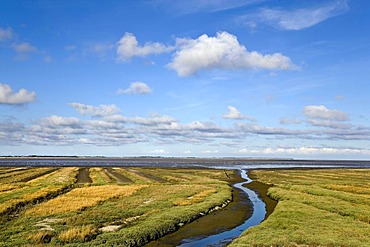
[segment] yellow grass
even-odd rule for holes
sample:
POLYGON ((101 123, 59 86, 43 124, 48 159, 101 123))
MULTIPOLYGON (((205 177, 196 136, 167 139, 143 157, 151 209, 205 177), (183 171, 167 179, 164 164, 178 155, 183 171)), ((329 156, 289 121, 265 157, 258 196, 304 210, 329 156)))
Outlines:
POLYGON ((91 225, 86 225, 84 226, 74 227, 60 233, 59 237, 57 238, 63 242, 71 242, 76 240, 79 241, 87 241, 97 233, 97 229, 95 226, 91 225))
POLYGON ((4 184, 0 183, 0 193, 3 192, 9 191, 15 189, 19 188, 19 186, 18 185, 10 184, 4 184))
POLYGON ((179 206, 192 205, 192 204, 201 202, 204 198, 208 197, 209 195, 217 192, 217 190, 213 189, 207 189, 209 190, 205 190, 198 193, 185 199, 178 199, 173 203, 177 206, 179 206))
POLYGON ((78 171, 78 168, 74 167, 65 167, 67 168, 62 168, 57 170, 53 172, 37 178, 29 181, 25 184, 29 184, 44 183, 59 183, 74 182, 78 171))
POLYGON ((94 186, 81 188, 77 188, 63 195, 42 204, 26 212, 26 215, 34 215, 43 216, 76 211, 84 209, 84 208, 93 206, 103 201, 116 197, 123 197, 128 196, 133 194, 140 189, 147 186, 139 185, 120 186, 118 185, 104 185, 100 186, 94 186))
POLYGON ((30 233, 27 239, 31 242, 37 244, 41 244, 48 243, 52 240, 51 239, 55 233, 51 231, 41 231, 34 233, 35 232, 30 233))
MULTIPOLYGON (((57 193, 75 182, 75 177, 78 170, 77 168, 63 168, 48 174, 42 176, 32 180, 25 183, 14 183, 0 184, 0 201, 3 201, 0 204, 0 214, 4 214, 8 210, 16 206, 21 203, 26 203, 31 202, 35 200, 40 200, 53 193, 57 193)), ((45 169, 40 168, 39 172, 43 172, 45 169)))

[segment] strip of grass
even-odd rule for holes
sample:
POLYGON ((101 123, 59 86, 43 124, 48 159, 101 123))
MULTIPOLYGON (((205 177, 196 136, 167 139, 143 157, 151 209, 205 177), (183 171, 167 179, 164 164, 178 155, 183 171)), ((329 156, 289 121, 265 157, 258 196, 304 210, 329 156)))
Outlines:
POLYGON ((77 188, 63 195, 42 204, 27 211, 24 215, 43 216, 48 216, 70 212, 79 211, 87 207, 90 207, 95 205, 110 198, 118 197, 122 197, 131 195, 143 187, 139 185, 131 186, 105 185, 100 186, 94 186, 81 188, 77 188))
MULTIPOLYGON (((63 168, 57 170, 53 172, 37 178, 25 183, 23 182, 19 182, 17 183, 13 182, 2 184, 0 184, 2 188, 8 188, 0 193, 0 210, 1 222, 7 218, 7 214, 11 213, 28 204, 37 203, 47 198, 55 197, 74 183, 77 170, 76 168, 63 168)), ((40 168, 40 172, 45 172, 45 169, 40 168)), ((31 173, 35 176, 37 169, 31 173)))
POLYGON ((249 229, 229 246, 348 246, 370 246, 370 195, 368 191, 370 183, 370 170, 366 169, 351 170, 347 169, 320 169, 318 170, 286 170, 264 171, 260 170, 251 172, 255 180, 275 185, 267 191, 269 196, 279 201, 275 210, 266 221, 255 227, 249 229))
POLYGON ((1 174, 0 177, 0 183, 8 183, 21 182, 38 175, 39 174, 45 173, 54 169, 55 168, 31 168, 27 169, 21 169, 14 171, 16 172, 1 174))
POLYGON ((97 167, 93 168, 90 168, 89 170, 89 174, 93 182, 93 184, 105 184, 114 183, 112 179, 106 173, 103 168, 97 167))

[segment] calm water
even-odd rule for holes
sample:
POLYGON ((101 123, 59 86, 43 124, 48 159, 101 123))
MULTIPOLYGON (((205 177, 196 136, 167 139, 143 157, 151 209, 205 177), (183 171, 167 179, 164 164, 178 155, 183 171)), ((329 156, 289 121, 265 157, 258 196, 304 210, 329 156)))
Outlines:
POLYGON ((246 170, 241 171, 241 175, 246 181, 238 183, 233 186, 242 190, 246 193, 253 204, 253 213, 251 217, 247 219, 244 223, 228 231, 206 237, 207 238, 199 238, 195 237, 186 239, 185 238, 179 246, 184 247, 192 247, 207 246, 220 247, 230 243, 233 239, 237 237, 244 231, 250 227, 257 225, 263 221, 265 217, 266 213, 265 204, 258 196, 255 192, 247 188, 243 187, 243 184, 247 184, 253 181, 247 176, 246 170))
POLYGON ((175 159, 144 160, 146 159, 139 160, 131 159, 95 159, 43 159, 42 160, 36 159, 8 160, 4 159, 0 159, 0 166, 85 166, 89 167, 100 166, 108 166, 125 167, 129 166, 148 167, 195 167, 208 168, 231 169, 267 169, 290 168, 370 168, 370 161, 289 161, 251 161, 231 160, 225 161, 217 159, 210 159, 206 160, 202 159, 188 159, 190 160, 183 159, 178 161, 175 159))

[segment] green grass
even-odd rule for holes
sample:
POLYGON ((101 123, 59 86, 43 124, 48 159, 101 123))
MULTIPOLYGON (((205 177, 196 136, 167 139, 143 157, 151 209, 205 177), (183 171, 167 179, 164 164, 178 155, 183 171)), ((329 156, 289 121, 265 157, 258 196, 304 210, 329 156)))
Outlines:
POLYGON ((268 190, 268 196, 278 201, 277 207, 267 220, 245 232, 229 246, 355 246, 370 246, 370 170, 366 169, 319 169, 317 170, 284 170, 266 171, 260 170, 251 172, 251 176, 258 181, 275 185, 268 190))
MULTIPOLYGON (((90 175, 93 179, 93 183, 83 187, 79 186, 66 193, 44 202, 35 205, 22 211, 20 215, 4 223, 0 228, 0 246, 32 246, 41 244, 45 246, 136 246, 141 245, 175 230, 181 225, 194 220, 214 208, 223 204, 232 197, 231 188, 225 181, 226 177, 223 171, 191 169, 162 169, 132 168, 120 168, 114 169, 131 179, 135 182, 131 184, 121 184, 109 179, 101 169, 91 168, 90 175), (110 226, 113 232, 105 232, 110 226), (166 179, 170 177, 181 179, 166 179)), ((51 173, 47 180, 39 178, 35 184, 42 186, 50 183, 51 179, 56 179, 56 173, 51 173)), ((4 185, 6 191, 16 191, 12 184, 4 185)))
POLYGON ((114 183, 112 178, 110 178, 104 170, 103 168, 95 167, 89 169, 89 175, 91 178, 93 182, 93 184, 105 184, 114 183))

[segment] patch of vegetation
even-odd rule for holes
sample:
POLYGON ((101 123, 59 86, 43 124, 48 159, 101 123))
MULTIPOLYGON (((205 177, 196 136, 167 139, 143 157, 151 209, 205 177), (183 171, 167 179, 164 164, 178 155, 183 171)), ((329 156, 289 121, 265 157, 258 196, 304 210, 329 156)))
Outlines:
MULTIPOLYGON (((45 202, 40 203, 22 212, 19 216, 4 223, 0 228, 0 246, 29 246, 42 244, 44 246, 139 246, 175 230, 181 226, 227 204, 232 199, 231 188, 226 181, 225 173, 215 170, 183 169, 178 171, 174 169, 115 168, 113 170, 131 179, 134 183, 120 183, 115 180, 108 180, 103 169, 95 168, 89 168, 89 174, 93 181, 93 184, 80 185, 67 192, 45 202), (166 179, 170 177, 181 177, 181 180, 171 179, 166 179)), ((50 183, 40 178, 36 184, 45 184, 50 183)), ((11 191, 18 190, 9 186, 4 185, 4 189, 11 191)), ((51 179, 57 178, 51 174, 46 178, 51 179)))
POLYGON ((370 169, 323 169, 311 170, 279 170, 269 171, 259 170, 250 172, 254 179, 266 183, 275 185, 268 190, 268 196, 278 201, 278 205, 268 219, 259 225, 245 231, 240 238, 236 239, 230 246, 357 246, 370 246, 370 169))
POLYGON ((95 186, 79 188, 76 188, 67 193, 49 201, 39 205, 38 206, 26 211, 24 215, 43 216, 47 216, 83 210, 84 208, 94 206, 99 203, 103 201, 107 200, 111 198, 120 198, 131 195, 144 186, 140 185, 127 186, 109 185, 103 185, 101 186, 95 186))
MULTIPOLYGON (((6 183, 2 179, 0 185, 1 190, 0 195, 0 212, 1 222, 3 218, 25 206, 31 204, 36 204, 44 200, 54 197, 67 190, 70 186, 74 184, 77 171, 77 168, 66 168, 58 169, 55 171, 41 176, 37 176, 37 168, 32 169, 32 173, 35 178, 27 182, 16 182, 12 180, 6 183)), ((45 173, 49 169, 40 168, 40 173, 45 173)), ((27 177, 29 177, 30 173, 27 173, 27 177)))

